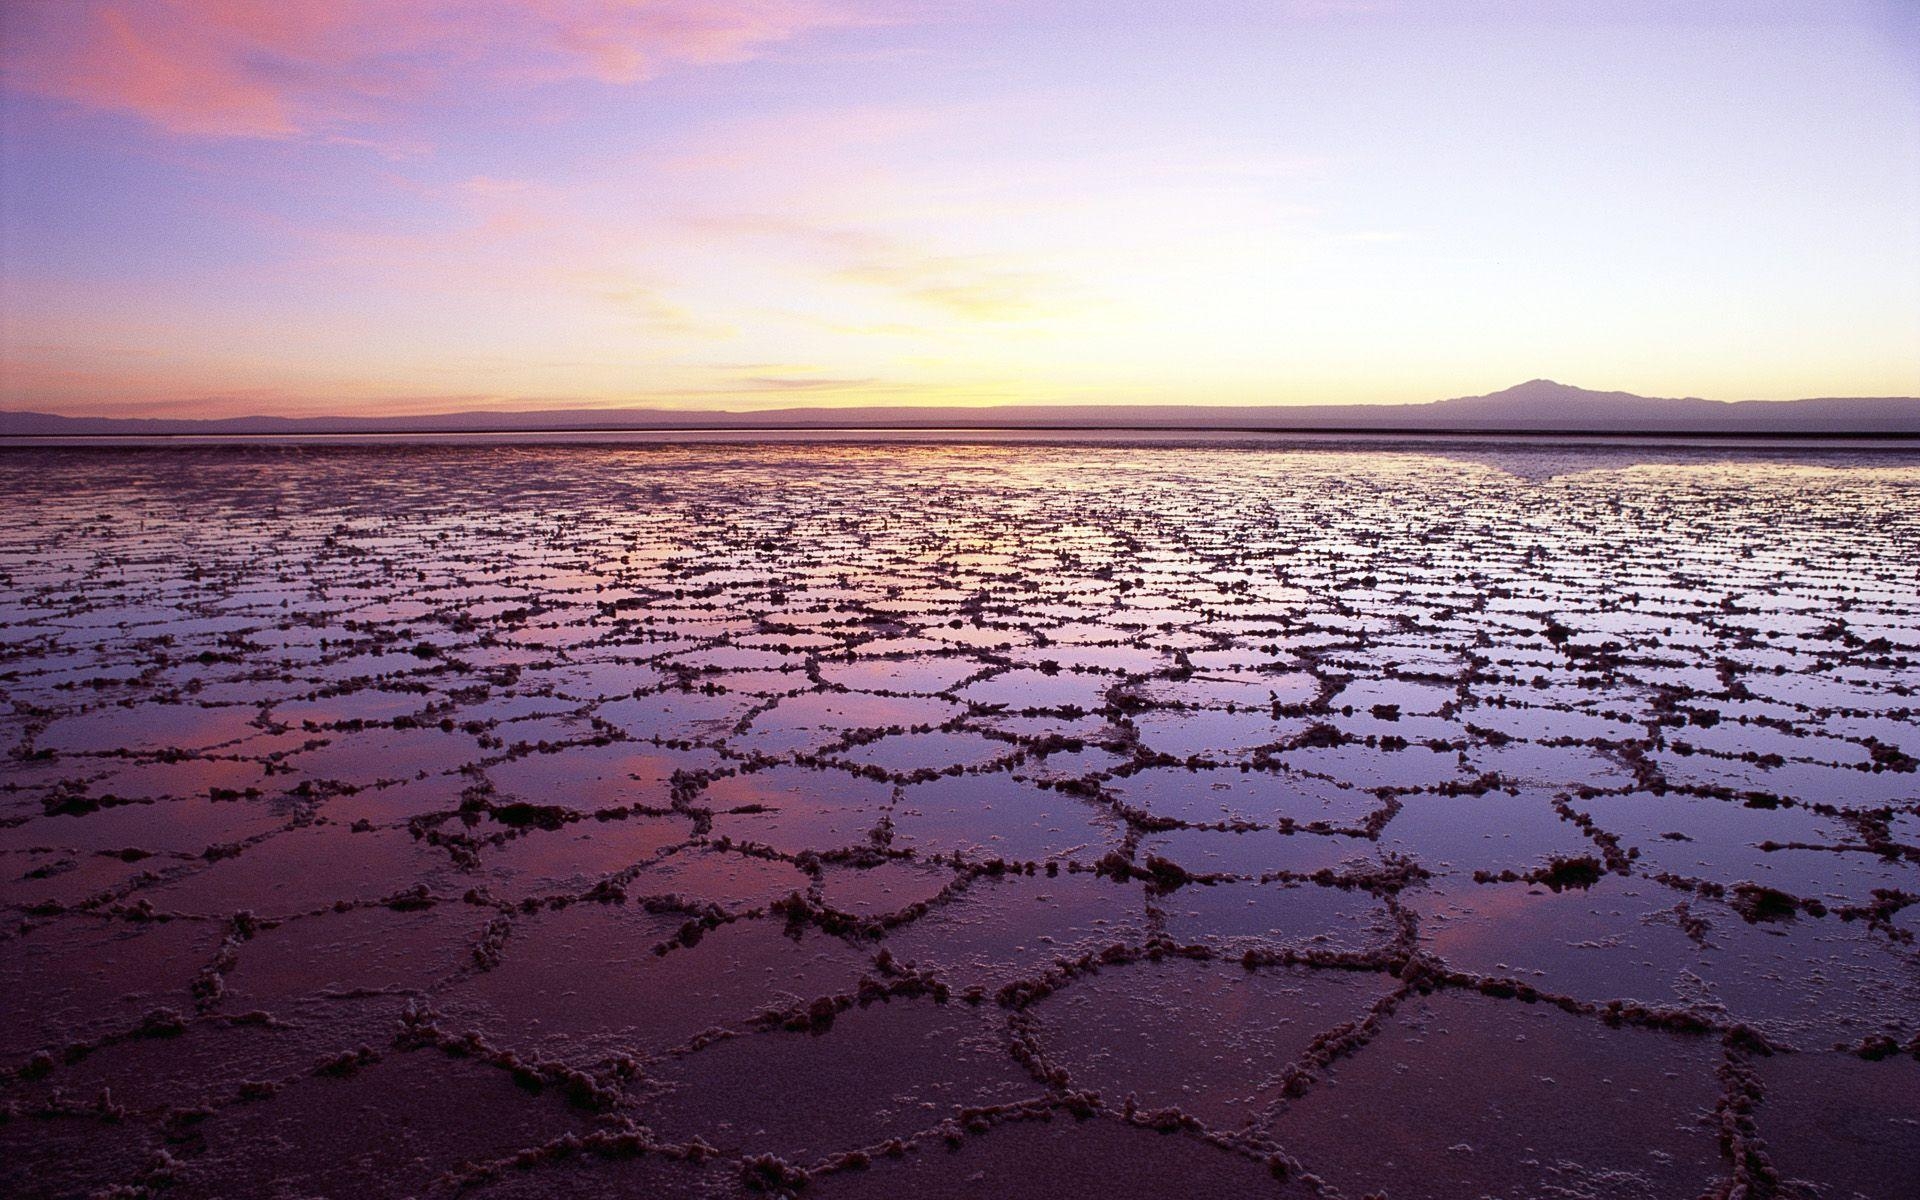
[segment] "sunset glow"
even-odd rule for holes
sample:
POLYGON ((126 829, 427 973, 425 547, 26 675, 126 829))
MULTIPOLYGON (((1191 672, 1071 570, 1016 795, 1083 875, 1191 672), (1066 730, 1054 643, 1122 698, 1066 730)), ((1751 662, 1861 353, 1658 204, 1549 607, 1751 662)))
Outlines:
POLYGON ((735 409, 797 405, 1406 401, 1489 390, 1538 375, 1649 394, 1743 398, 1920 393, 1920 18, 1903 2, 1459 2, 948 0, 14 0, 5 6, 0 149, 0 408, 76 414, 200 416, 630 405, 735 409))

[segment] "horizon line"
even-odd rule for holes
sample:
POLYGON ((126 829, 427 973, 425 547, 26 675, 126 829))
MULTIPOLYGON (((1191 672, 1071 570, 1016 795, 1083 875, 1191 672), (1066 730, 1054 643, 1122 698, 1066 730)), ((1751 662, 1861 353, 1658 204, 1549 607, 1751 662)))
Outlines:
MULTIPOLYGON (((1360 437, 1567 439, 1676 439, 1796 441, 1920 441, 1920 430, 1626 429, 1564 428, 1262 425, 1070 424, 1027 422, 965 425, 929 424, 843 424, 809 423, 742 425, 607 425, 537 426, 517 429, 449 428, 346 429, 302 431, 34 433, 0 432, 0 447, 11 441, 188 441, 206 439, 224 442, 310 438, 375 439, 414 437, 519 437, 585 434, 925 433, 982 433, 1005 432, 1308 435, 1360 437)), ((74 418, 80 420, 117 420, 113 418, 74 418)))

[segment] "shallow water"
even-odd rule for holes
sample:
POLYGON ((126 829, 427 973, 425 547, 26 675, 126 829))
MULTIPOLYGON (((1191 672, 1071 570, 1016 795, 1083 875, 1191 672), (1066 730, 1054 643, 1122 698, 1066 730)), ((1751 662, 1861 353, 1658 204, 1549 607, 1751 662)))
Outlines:
POLYGON ((1702 1196, 1897 1197, 1920 1173, 1920 455, 1895 449, 1160 439, 997 442, 963 438, 38 448, 0 457, 0 1190, 9 1195, 874 1195, 1702 1196))

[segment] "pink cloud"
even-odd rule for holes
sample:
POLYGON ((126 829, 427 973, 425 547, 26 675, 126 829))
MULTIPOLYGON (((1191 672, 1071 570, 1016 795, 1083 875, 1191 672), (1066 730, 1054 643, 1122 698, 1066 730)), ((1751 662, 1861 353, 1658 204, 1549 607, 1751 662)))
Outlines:
POLYGON ((170 132, 210 136, 281 137, 343 131, 372 124, 409 103, 475 87, 514 89, 574 79, 629 86, 676 66, 740 62, 812 30, 866 23, 872 18, 847 0, 330 0, 8 0, 4 21, 5 84, 9 89, 73 102, 90 109, 131 114, 170 132))

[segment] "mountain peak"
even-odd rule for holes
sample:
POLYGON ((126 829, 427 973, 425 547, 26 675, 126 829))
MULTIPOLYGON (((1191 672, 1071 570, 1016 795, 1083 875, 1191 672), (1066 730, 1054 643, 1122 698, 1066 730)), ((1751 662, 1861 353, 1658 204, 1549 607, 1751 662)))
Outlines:
POLYGON ((1626 409, 1637 413, 1672 413, 1680 409, 1715 404, 1695 398, 1677 399, 1650 397, 1619 391, 1599 391, 1563 383, 1542 377, 1529 380, 1501 390, 1481 395, 1457 397, 1435 402, 1435 407, 1456 413, 1508 417, 1529 421, 1542 418, 1542 406, 1562 410, 1626 409))
POLYGON ((1488 395, 1507 397, 1592 395, 1603 394, 1542 377, 1528 380, 1488 395))

